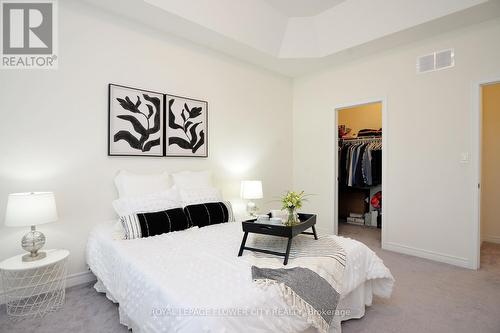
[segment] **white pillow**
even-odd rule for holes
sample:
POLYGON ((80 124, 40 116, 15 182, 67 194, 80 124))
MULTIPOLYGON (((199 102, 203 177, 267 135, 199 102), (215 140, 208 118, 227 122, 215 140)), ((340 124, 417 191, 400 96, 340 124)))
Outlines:
POLYGON ((211 175, 210 171, 201 171, 197 172, 187 171, 172 174, 173 182, 180 190, 184 189, 205 188, 212 187, 211 175))
POLYGON ((168 172, 164 172, 157 174, 140 174, 122 170, 117 175, 114 180, 120 198, 138 196, 165 191, 169 189, 170 185, 168 172))
POLYGON ((218 202, 222 201, 222 196, 220 192, 217 188, 210 187, 191 189, 183 189, 179 190, 179 192, 181 199, 183 207, 194 204, 198 204, 212 202, 218 202))
POLYGON ((122 240, 126 238, 126 234, 122 224, 120 220, 119 220, 113 225, 112 238, 114 240, 122 240))
POLYGON ((124 216, 142 212, 153 212, 182 207, 181 201, 177 189, 174 187, 166 191, 155 193, 139 196, 121 198, 113 201, 112 204, 116 212, 120 216, 124 216))

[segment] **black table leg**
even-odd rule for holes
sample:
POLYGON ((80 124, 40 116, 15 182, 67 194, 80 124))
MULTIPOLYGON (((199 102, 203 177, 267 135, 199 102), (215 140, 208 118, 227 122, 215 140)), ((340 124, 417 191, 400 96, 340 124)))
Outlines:
POLYGON ((238 256, 242 256, 242 252, 243 253, 247 238, 248 234, 248 232, 245 232, 241 243, 240 249, 238 255, 238 256))
POLYGON ((316 231, 315 227, 313 224, 312 228, 315 240, 319 240, 318 239, 316 231))
POLYGON ((288 238, 288 240, 286 252, 285 254, 284 265, 287 265, 290 251, 292 241, 292 237, 288 238))

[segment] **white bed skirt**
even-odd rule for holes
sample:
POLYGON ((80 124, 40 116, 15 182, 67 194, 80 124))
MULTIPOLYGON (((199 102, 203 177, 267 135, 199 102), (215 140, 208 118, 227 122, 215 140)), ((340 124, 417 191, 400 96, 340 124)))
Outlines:
MULTIPOLYGON (((373 294, 371 281, 368 281, 358 287, 341 300, 338 305, 338 310, 342 312, 342 316, 336 318, 331 326, 330 333, 341 333, 341 327, 340 322, 352 319, 358 319, 363 317, 365 313, 365 306, 370 306, 372 303, 373 294)), ((118 304, 119 316, 119 322, 134 332, 141 333, 140 325, 135 324, 133 321, 121 307, 113 296, 98 278, 93 288, 98 292, 105 294, 107 298, 113 302, 118 304)), ((313 327, 309 328, 301 333, 317 333, 317 330, 313 327)))

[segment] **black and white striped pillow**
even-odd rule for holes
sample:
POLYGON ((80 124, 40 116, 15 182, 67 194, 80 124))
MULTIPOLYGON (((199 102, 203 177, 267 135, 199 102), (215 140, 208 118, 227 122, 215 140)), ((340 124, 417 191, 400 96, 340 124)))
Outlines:
POLYGON ((169 210, 156 212, 139 213, 120 217, 120 221, 125 231, 125 238, 128 239, 143 238, 170 232, 184 230, 190 227, 190 224, 182 208, 177 208, 169 210))
POLYGON ((191 226, 196 226, 203 227, 209 225, 222 223, 229 222, 234 222, 234 216, 231 203, 226 201, 224 202, 217 202, 189 205, 184 208, 184 211, 188 219, 191 226))

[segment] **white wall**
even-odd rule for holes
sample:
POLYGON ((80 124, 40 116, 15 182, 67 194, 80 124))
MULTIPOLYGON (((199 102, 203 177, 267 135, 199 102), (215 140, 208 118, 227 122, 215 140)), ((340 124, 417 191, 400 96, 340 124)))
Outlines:
POLYGON ((479 80, 500 75, 500 21, 495 20, 395 49, 322 72, 297 79, 294 84, 294 186, 319 195, 311 203, 319 214, 319 228, 333 232, 334 172, 336 157, 334 142, 334 106, 380 97, 387 98, 387 123, 383 125, 388 144, 384 148, 388 164, 385 178, 383 244, 385 248, 473 268, 476 240, 474 236, 474 192, 477 187, 475 163, 460 164, 460 152, 473 152, 473 83, 479 80), (456 68, 420 75, 415 74, 416 56, 447 48, 455 48, 456 68))
MULTIPOLYGON (((269 208, 277 204, 268 202, 291 186, 292 180, 292 94, 292 82, 288 79, 168 36, 158 34, 142 26, 73 1, 59 1, 59 70, 0 71, 0 221, 4 218, 7 194, 13 192, 47 190, 56 192, 60 222, 38 227, 47 235, 46 248, 66 248, 71 251, 70 274, 85 271, 84 249, 89 230, 98 223, 115 217, 110 203, 116 196, 112 180, 118 169, 146 172, 211 169, 226 199, 238 200, 240 179, 263 179, 264 193, 263 208, 269 208), (172 158, 107 157, 107 86, 109 82, 209 100, 209 159, 172 158)), ((21 237, 29 228, 7 228, 0 223, 0 260, 22 252, 20 245, 21 237)))

